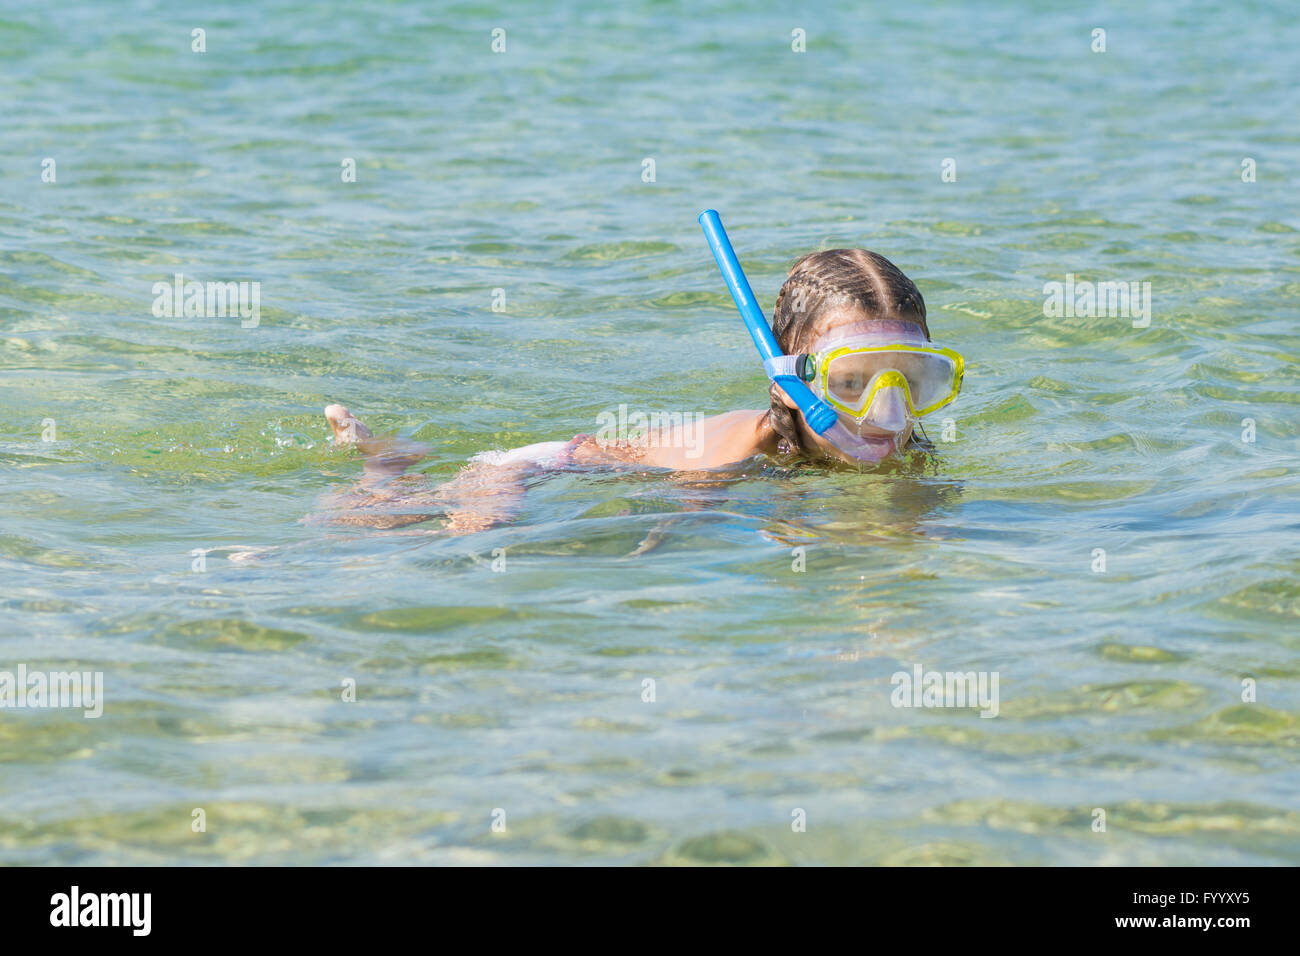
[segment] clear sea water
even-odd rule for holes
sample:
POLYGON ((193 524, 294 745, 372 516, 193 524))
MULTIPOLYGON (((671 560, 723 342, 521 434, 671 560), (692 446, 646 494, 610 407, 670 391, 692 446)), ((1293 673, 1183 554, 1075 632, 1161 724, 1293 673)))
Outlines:
POLYGON ((1086 14, 1047 2, 752 10, 742 2, 496 5, 264 0, 222 5, 84 2, 6 6, 0 16, 0 475, 0 668, 101 670, 107 701, 98 721, 71 710, 0 710, 0 863, 295 863, 1300 864, 1300 541, 1297 537, 1300 271, 1298 30, 1290 2, 1101 4, 1086 14), (427 442, 429 480, 446 480, 472 452, 588 433, 609 408, 713 413, 765 404, 764 378, 695 223, 704 207, 720 209, 765 309, 794 257, 817 248, 864 245, 894 259, 923 289, 935 340, 967 355, 967 382, 933 460, 866 474, 755 463, 714 476, 570 473, 535 479, 514 522, 474 537, 405 536, 300 523, 362 472, 356 452, 331 446, 321 407, 343 401, 379 432, 427 442), (999 673, 1000 713, 891 707, 891 674, 924 669, 999 673), (261 319, 154 317, 152 285, 178 273, 197 280, 261 282, 261 319), (1043 286, 1066 277, 1151 283, 1152 321, 1045 316, 1043 286), (252 563, 226 557, 252 547, 275 549, 252 563))

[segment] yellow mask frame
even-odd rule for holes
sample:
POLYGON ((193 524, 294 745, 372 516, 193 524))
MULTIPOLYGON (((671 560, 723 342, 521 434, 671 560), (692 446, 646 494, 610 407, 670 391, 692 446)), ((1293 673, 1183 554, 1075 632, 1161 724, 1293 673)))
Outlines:
POLYGON ((806 378, 812 381, 819 397, 837 410, 857 419, 862 418, 878 391, 883 387, 896 386, 902 387, 910 413, 917 418, 931 413, 955 400, 960 390, 964 376, 964 359, 961 354, 949 348, 904 344, 863 346, 845 345, 823 353, 808 354, 805 369, 812 372, 806 378), (855 408, 838 400, 828 388, 829 368, 834 360, 847 354, 898 352, 939 355, 951 361, 953 373, 951 386, 942 397, 922 408, 917 408, 913 402, 912 391, 906 377, 900 370, 888 369, 878 372, 855 408))

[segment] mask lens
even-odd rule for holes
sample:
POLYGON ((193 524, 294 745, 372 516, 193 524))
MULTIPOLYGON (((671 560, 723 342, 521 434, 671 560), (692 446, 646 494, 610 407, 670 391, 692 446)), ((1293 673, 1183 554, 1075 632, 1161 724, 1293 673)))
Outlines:
POLYGON ((831 362, 827 372, 827 390, 830 395, 843 404, 856 409, 863 401, 866 389, 878 370, 870 360, 871 356, 859 353, 841 356, 831 362))

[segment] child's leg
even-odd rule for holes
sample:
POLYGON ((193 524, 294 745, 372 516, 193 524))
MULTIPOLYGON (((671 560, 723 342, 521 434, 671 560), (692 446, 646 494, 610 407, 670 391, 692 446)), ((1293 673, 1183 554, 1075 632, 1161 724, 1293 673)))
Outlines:
POLYGON ((426 457, 427 447, 410 441, 378 438, 345 407, 335 403, 324 410, 338 444, 353 444, 365 457, 363 478, 356 490, 333 496, 329 523, 391 529, 419 523, 444 514, 448 522, 441 528, 419 529, 424 533, 465 534, 489 529, 509 519, 517 510, 524 493, 524 478, 540 466, 530 456, 519 456, 502 461, 489 456, 476 457, 452 479, 435 488, 417 481, 419 475, 404 476, 405 469, 426 457))
POLYGON ((336 443, 340 445, 354 444, 365 457, 363 485, 369 480, 391 477, 404 473, 409 467, 426 457, 428 448, 417 443, 399 439, 379 439, 344 406, 339 404, 333 404, 325 408, 325 415, 331 427, 336 443))

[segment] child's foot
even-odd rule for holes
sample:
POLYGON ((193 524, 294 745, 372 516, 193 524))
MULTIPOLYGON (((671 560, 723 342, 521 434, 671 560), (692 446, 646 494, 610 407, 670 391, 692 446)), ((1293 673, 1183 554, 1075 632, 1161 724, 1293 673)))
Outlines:
POLYGON ((427 457, 428 451, 426 446, 406 439, 375 438, 369 428, 356 418, 348 408, 340 404, 331 404, 325 408, 324 413, 330 425, 336 444, 341 446, 354 445, 365 457, 364 472, 367 479, 384 478, 402 474, 409 467, 427 457))
POLYGON ((358 439, 364 439, 372 437, 370 430, 353 415, 348 408, 340 404, 331 404, 324 409, 324 414, 331 427, 336 443, 341 445, 348 444, 355 444, 358 439))

